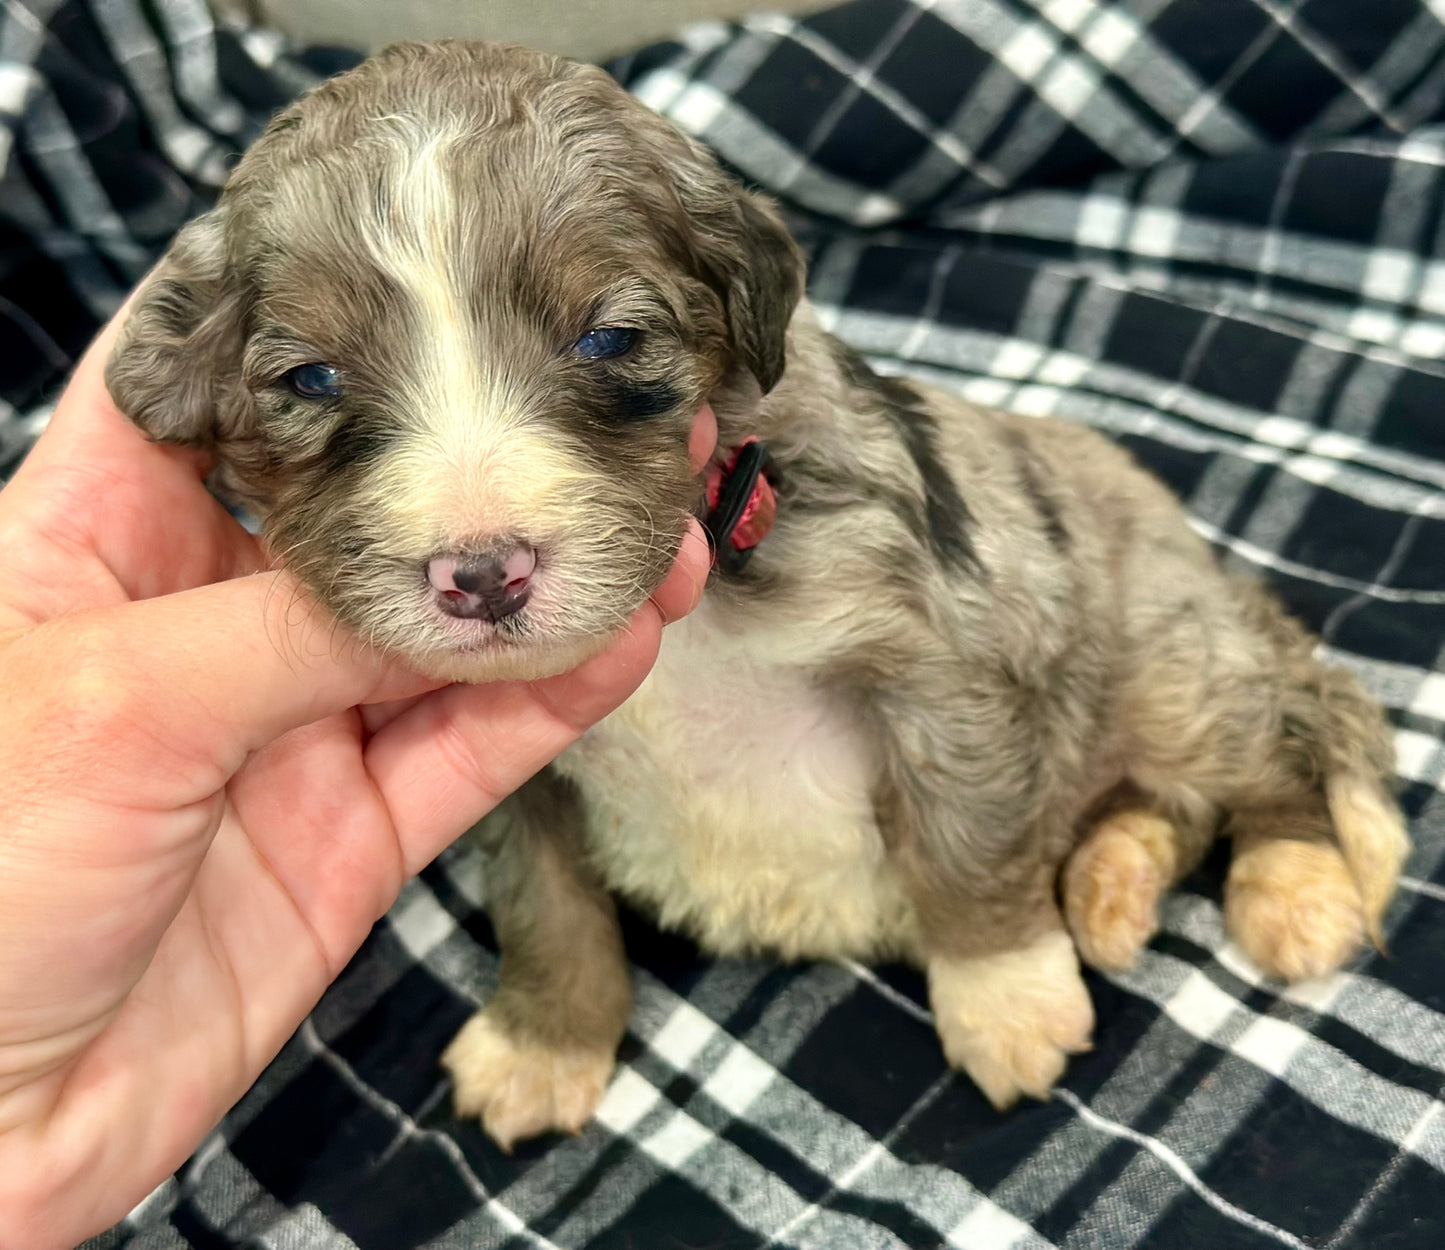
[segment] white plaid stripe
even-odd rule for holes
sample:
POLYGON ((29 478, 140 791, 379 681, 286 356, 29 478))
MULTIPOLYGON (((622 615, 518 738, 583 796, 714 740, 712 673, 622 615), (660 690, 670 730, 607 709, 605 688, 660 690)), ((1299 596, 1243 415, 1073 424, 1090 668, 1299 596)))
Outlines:
MULTIPOLYGON (((1369 78, 1381 95, 1394 95, 1417 78, 1422 79, 1394 109, 1397 120, 1404 130, 1417 125, 1439 104, 1445 83, 1440 70, 1439 57, 1445 37, 1437 17, 1427 11, 1419 14, 1392 42, 1385 54, 1369 68, 1369 78)), ((1336 133, 1359 125, 1360 107, 1355 98, 1333 104, 1320 115, 1317 125, 1321 131, 1336 133)))
POLYGON ((1407 876, 1402 878, 1401 883, 1402 887, 1413 892, 1438 901, 1445 901, 1445 887, 1407 876))
POLYGON ((411 1116, 365 1081, 347 1062, 321 1039, 309 1018, 297 1033, 302 1043, 356 1092, 362 1101, 375 1108, 396 1124, 397 1142, 416 1136, 425 1136, 437 1144, 450 1161, 457 1174, 474 1193, 486 1212, 511 1234, 521 1236, 524 1241, 540 1250, 559 1250, 553 1242, 528 1229, 517 1215, 488 1193, 487 1189, 468 1164, 453 1139, 446 1133, 421 1129, 411 1116))
MULTIPOLYGON (((1365 501, 1435 513, 1439 496, 1404 485, 1414 480, 1435 491, 1445 487, 1445 467, 1394 453, 1354 437, 1283 416, 1261 419, 1260 414, 1181 385, 1166 386, 1075 352, 1045 350, 1030 342, 973 331, 949 331, 936 326, 920 337, 915 323, 839 308, 829 309, 829 328, 874 357, 885 371, 898 369, 897 361, 906 359, 909 372, 951 389, 981 406, 1004 408, 1028 415, 1067 415, 1113 431, 1141 434, 1201 450, 1225 450, 1257 462, 1277 464, 1315 484, 1327 481, 1365 501), (1170 420, 1170 412, 1219 431, 1219 436, 1170 420), (1359 472, 1357 466, 1383 471, 1400 479, 1389 483, 1359 472), (905 358, 902 348, 911 341, 919 346, 915 355, 905 358)), ((1108 323, 1093 317, 1095 333, 1108 323)))
MULTIPOLYGON (((1081 264, 1095 272, 1113 273, 1151 289, 1197 300, 1198 285, 1174 278, 1154 262, 1162 256, 1173 262, 1199 262, 1238 272, 1238 278, 1215 277, 1206 289, 1217 296, 1236 290, 1258 308, 1278 307, 1283 299, 1269 284, 1270 275, 1332 287, 1345 296, 1372 300, 1370 308, 1349 308, 1351 337, 1393 346, 1418 323, 1437 330, 1445 310, 1445 262, 1396 247, 1365 247, 1287 234, 1279 229, 1278 218, 1265 226, 1190 219, 1169 206, 1132 203, 1112 180, 1103 180, 1087 193, 1043 191, 1013 197, 1007 204, 961 210, 945 217, 950 228, 1075 243, 1082 249, 1127 253, 1122 262, 1081 255, 1081 264)), ((1399 199, 1412 201, 1417 216, 1423 199, 1419 176, 1402 175, 1399 199)), ((1404 230, 1409 220, 1387 203, 1386 220, 1395 233, 1404 230)), ((1410 169, 1407 162, 1396 162, 1395 169, 1410 169)), ((1282 212, 1288 196, 1275 201, 1282 212)), ((1299 318, 1313 324, 1317 316, 1299 318)))
MULTIPOLYGON (((1233 1058, 1282 1081, 1335 1118, 1402 1147, 1409 1141, 1420 1159, 1445 1173, 1445 1134, 1413 1132, 1426 1111, 1439 1100, 1381 1078, 1292 1021, 1257 1014, 1216 984, 1205 970, 1150 950, 1133 970, 1116 978, 1132 992, 1159 1004, 1168 1019, 1196 1039, 1220 1046, 1233 1058)), ((1221 1140, 1213 1127, 1202 1137, 1190 1114, 1182 1107, 1169 1124, 1169 1137, 1198 1150, 1202 1144, 1221 1140)), ((1248 965, 1221 942, 1219 933, 1214 947, 1225 966, 1248 975, 1248 965)), ((1254 1079, 1235 1066, 1226 1082, 1237 1097, 1240 1085, 1254 1079)), ((1199 1094, 1206 1119, 1218 1109, 1218 1100, 1199 1094)))
POLYGON ((1342 1245, 1354 1232, 1363 1218, 1388 1189, 1398 1176, 1408 1156, 1417 1153, 1420 1141, 1435 1129, 1441 1105, 1437 1102, 1430 1105, 1413 1128, 1389 1167, 1384 1170, 1340 1226, 1336 1233, 1325 1245, 1326 1250, 1342 1245))
POLYGON ((1334 122, 1342 128, 1352 128, 1365 119, 1380 121, 1401 134, 1410 127, 1410 119, 1394 110, 1379 87, 1369 78, 1355 74, 1347 61, 1328 41, 1317 34, 1297 14, 1302 5, 1300 0, 1253 0, 1283 30, 1289 33, 1299 45, 1326 66, 1340 82, 1344 84, 1359 107, 1353 116, 1346 116, 1334 122))
POLYGON ((192 108, 201 113, 210 128, 234 136, 242 135, 247 121, 244 110, 233 100, 226 97, 220 84, 217 66, 216 28, 208 10, 187 0, 161 0, 155 8, 166 39, 178 93, 192 108))
POLYGON ((1063 31, 1073 35, 1097 65, 1120 74, 1134 91, 1161 116, 1174 123, 1178 140, 1186 139, 1206 151, 1230 152, 1258 145, 1263 140, 1255 128, 1228 107, 1216 88, 1212 93, 1189 68, 1148 34, 1148 22, 1168 7, 1164 0, 1154 0, 1125 8, 1092 0, 1049 0, 1039 6, 1041 14, 1063 31), (1200 108, 1200 100, 1209 96, 1210 107, 1200 108))
MULTIPOLYGON (((808 157, 819 146, 855 94, 866 91, 913 129, 922 134, 955 166, 965 169, 990 185, 1002 185, 1005 179, 986 164, 979 162, 967 146, 949 131, 937 128, 895 88, 878 78, 869 66, 860 66, 841 54, 827 41, 812 35, 806 27, 783 18, 764 17, 754 19, 754 25, 780 35, 791 35, 798 43, 847 76, 850 87, 839 96, 838 103, 820 123, 805 150, 798 153, 798 168, 793 178, 802 173, 808 157)), ((779 182, 777 188, 781 193, 791 190, 792 177, 779 182)), ((901 22, 894 35, 895 41, 907 33, 908 26, 901 22)), ((891 47, 885 44, 874 59, 879 64, 891 47)), ((922 5, 914 13, 922 13, 929 5, 922 5)))
POLYGON ((935 11, 993 55, 1022 81, 1038 91, 1038 102, 1030 106, 994 159, 996 167, 1013 176, 1058 136, 1065 121, 1071 121, 1127 166, 1145 166, 1164 158, 1170 146, 1161 133, 1111 96, 1099 68, 1064 53, 1055 27, 1046 20, 1021 22, 990 0, 938 0, 935 11))
POLYGON ((106 35, 118 63, 126 69, 133 89, 141 100, 167 154, 178 167, 198 179, 219 186, 229 170, 222 151, 208 133, 185 118, 177 106, 171 83, 164 46, 152 31, 134 0, 96 0, 92 11, 106 35))
POLYGON ((29 153, 36 164, 47 176, 70 222, 84 225, 87 236, 108 257, 135 279, 144 272, 148 258, 143 248, 136 244, 110 203, 101 184, 86 161, 73 131, 51 93, 47 90, 36 92, 30 100, 25 121, 29 153))
MULTIPOLYGON (((1134 1217, 1128 1244, 1136 1244, 1147 1232, 1149 1221, 1139 1217, 1152 1206, 1156 1215, 1163 1205, 1161 1198, 1171 1194, 1172 1187, 1161 1175, 1161 1168, 1176 1177, 1227 1218, 1294 1250, 1311 1250, 1307 1243, 1230 1202, 1204 1184, 1176 1151, 1156 1138, 1102 1117, 1066 1089, 1060 1089, 1056 1095, 1076 1110, 1083 1124, 1114 1137, 1130 1141, 1142 1146, 1145 1153, 1140 1153, 1110 1191, 1111 1204, 1120 1201, 1134 1217)), ((1122 1245, 1117 1215, 1102 1208, 1102 1199, 1091 1214, 1103 1215, 1104 1224, 1100 1232, 1108 1239, 1094 1243, 1102 1246, 1122 1245)), ((1074 1244, 1088 1244, 1089 1225, 1088 1216, 1077 1231, 1074 1244)))

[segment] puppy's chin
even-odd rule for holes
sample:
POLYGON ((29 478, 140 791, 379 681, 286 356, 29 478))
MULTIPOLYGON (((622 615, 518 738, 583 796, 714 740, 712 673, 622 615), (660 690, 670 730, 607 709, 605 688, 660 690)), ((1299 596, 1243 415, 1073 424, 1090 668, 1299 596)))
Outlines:
POLYGON ((528 681, 549 677, 571 670, 604 650, 620 636, 619 631, 608 634, 588 635, 546 642, 528 641, 522 645, 493 641, 474 649, 436 649, 420 653, 403 652, 403 656, 414 669, 425 676, 456 683, 477 684, 500 681, 528 681))

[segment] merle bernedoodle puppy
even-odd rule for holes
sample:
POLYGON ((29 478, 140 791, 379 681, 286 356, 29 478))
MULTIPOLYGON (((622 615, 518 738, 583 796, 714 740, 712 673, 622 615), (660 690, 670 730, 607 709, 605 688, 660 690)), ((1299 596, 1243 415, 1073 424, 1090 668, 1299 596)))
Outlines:
POLYGON ((611 895, 621 894, 719 954, 909 959, 925 970, 943 1050, 998 1105, 1047 1093, 1094 1026, 1078 960, 1125 967, 1153 933, 1158 898, 1222 831, 1234 840, 1225 904, 1229 932, 1266 972, 1296 979, 1335 969, 1377 930, 1407 844, 1389 789, 1390 744, 1380 713, 1349 675, 1316 662, 1309 637, 1261 591, 1222 574, 1168 492, 1096 432, 979 409, 935 389, 881 376, 823 330, 804 299, 800 254, 769 203, 739 187, 707 152, 595 69, 512 47, 456 42, 395 46, 287 108, 237 167, 216 208, 187 227, 142 289, 108 371, 115 400, 150 436, 214 449, 217 489, 259 513, 272 549, 345 624, 432 675, 466 682, 554 673, 603 647, 665 575, 688 520, 733 490, 747 455, 740 526, 718 532, 720 559, 700 610, 668 631, 656 669, 637 695, 481 825, 490 907, 502 952, 498 990, 445 1053, 460 1111, 479 1115, 497 1141, 585 1123, 603 1091, 630 1011, 629 981, 611 895), (716 463, 701 480, 689 472, 688 435, 708 404, 722 434, 716 463))

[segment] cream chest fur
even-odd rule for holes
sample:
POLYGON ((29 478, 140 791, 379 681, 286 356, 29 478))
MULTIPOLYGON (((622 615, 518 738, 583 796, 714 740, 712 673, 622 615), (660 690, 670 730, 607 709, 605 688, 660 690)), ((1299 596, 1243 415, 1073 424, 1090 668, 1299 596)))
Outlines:
POLYGON ((687 932, 716 954, 772 951, 787 957, 873 957, 906 952, 914 945, 911 912, 875 824, 871 795, 876 775, 876 754, 856 716, 817 687, 801 664, 788 663, 786 636, 734 633, 723 606, 705 601, 693 616, 667 629, 659 662, 641 690, 558 761, 583 792, 593 861, 610 887, 654 912, 664 925, 687 932))

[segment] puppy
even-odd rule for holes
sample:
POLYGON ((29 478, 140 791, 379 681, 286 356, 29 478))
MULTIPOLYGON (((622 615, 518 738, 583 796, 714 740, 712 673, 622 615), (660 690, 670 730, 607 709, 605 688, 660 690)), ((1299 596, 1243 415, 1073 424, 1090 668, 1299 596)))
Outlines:
POLYGON ((702 607, 668 632, 656 670, 635 697, 483 823, 490 907, 501 948, 500 988, 445 1053, 460 1112, 478 1115, 498 1142, 585 1123, 601 1095, 629 1014, 631 992, 611 894, 623 894, 716 953, 910 960, 925 970, 943 1051, 998 1106, 1047 1093, 1094 1026, 1077 954, 1106 969, 1127 967, 1154 930, 1156 901, 1222 829, 1234 837, 1225 911, 1230 933, 1265 971, 1292 979, 1332 970, 1377 930, 1407 845, 1387 784, 1390 746, 1380 714, 1348 675, 1318 665, 1308 637, 1263 593, 1223 576, 1164 488, 1092 431, 976 409, 938 391, 879 375, 822 329, 802 297, 803 263, 774 210, 598 70, 510 47, 445 42, 395 46, 284 110, 236 169, 216 209, 188 226, 143 288, 108 371, 115 400, 152 437, 213 449, 219 489, 262 514, 271 546, 341 620, 431 675, 461 681, 533 677, 571 666, 606 643, 665 576, 690 514, 711 512, 720 558, 702 607), (689 476, 688 433, 704 404, 716 411, 721 449, 704 482, 689 476))

